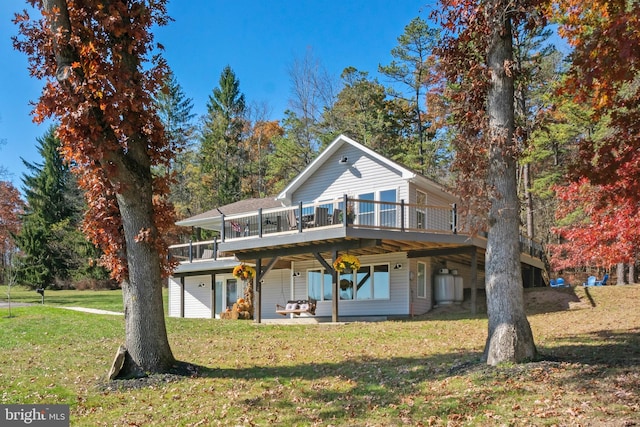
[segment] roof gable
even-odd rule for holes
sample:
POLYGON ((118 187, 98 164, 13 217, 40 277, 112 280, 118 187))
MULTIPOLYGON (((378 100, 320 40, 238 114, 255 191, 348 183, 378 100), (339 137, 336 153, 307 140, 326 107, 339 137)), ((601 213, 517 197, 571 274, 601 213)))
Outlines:
POLYGON ((435 191, 441 193, 446 193, 440 185, 418 173, 388 158, 365 146, 346 136, 341 134, 306 167, 295 179, 276 196, 276 199, 282 201, 286 204, 290 204, 294 193, 332 158, 335 154, 345 150, 344 146, 348 145, 360 151, 366 156, 394 171, 406 181, 416 181, 420 186, 430 188, 435 191))

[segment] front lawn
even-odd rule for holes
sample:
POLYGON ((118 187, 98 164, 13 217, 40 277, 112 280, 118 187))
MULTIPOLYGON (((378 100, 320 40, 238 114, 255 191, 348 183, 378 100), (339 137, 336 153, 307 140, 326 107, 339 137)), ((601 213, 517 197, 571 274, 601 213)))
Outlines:
POLYGON ((122 316, 97 315, 60 309, 59 305, 80 305, 117 311, 119 293, 86 291, 44 295, 46 304, 12 308, 13 317, 7 318, 7 308, 0 309, 0 403, 62 403, 71 405, 71 426, 187 426, 234 425, 403 426, 407 425, 490 426, 565 426, 634 425, 640 418, 640 285, 583 289, 536 289, 527 291, 529 317, 542 359, 533 363, 490 368, 480 362, 488 325, 483 314, 472 318, 439 311, 416 320, 361 323, 306 325, 256 325, 249 321, 227 321, 167 318, 170 342, 177 359, 197 365, 197 374, 190 378, 165 376, 138 388, 104 382, 106 373, 124 334, 122 316))

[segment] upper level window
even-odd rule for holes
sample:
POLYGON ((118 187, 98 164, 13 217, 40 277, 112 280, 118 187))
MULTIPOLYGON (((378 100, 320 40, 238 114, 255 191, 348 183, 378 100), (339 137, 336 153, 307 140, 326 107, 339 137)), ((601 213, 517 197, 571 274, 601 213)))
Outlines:
POLYGON ((368 200, 375 201, 375 193, 366 193, 358 195, 359 202, 358 203, 358 225, 375 225, 375 204, 371 202, 368 202, 368 200))
POLYGON ((427 194, 421 191, 416 190, 416 205, 417 203, 416 212, 416 228, 422 229, 426 229, 427 217, 426 210, 427 198, 427 194))
POLYGON ((396 189, 381 191, 379 199, 381 203, 380 206, 380 214, 379 212, 380 221, 379 222, 381 226, 386 227, 398 227, 396 220, 397 205, 395 203, 397 202, 396 189))
POLYGON ((357 196, 358 201, 357 206, 357 224, 371 226, 394 227, 398 227, 397 218, 397 214, 398 206, 396 205, 397 199, 397 189, 389 189, 376 192, 364 193, 357 196))

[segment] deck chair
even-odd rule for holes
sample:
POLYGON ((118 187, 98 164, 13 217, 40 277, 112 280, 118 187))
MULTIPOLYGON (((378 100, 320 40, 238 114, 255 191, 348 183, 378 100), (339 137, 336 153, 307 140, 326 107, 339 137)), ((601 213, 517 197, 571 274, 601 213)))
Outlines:
POLYGON ((201 258, 204 259, 213 258, 213 250, 211 249, 206 249, 204 250, 203 250, 201 258))
POLYGON ((287 218, 289 225, 290 229, 293 230, 298 228, 297 218, 296 213, 294 209, 292 209, 287 212, 287 218))
POLYGON ((315 208, 314 217, 314 226, 318 227, 328 225, 328 208, 324 207, 317 207, 315 208))
POLYGON ((285 306, 280 305, 276 303, 276 313, 280 314, 284 316, 291 314, 298 316, 301 314, 306 313, 313 315, 315 315, 315 313, 317 302, 314 298, 310 298, 306 300, 289 300, 285 306))
POLYGON ((565 281, 564 279, 560 277, 560 278, 553 280, 555 279, 551 279, 550 282, 550 286, 553 287, 569 287, 569 285, 565 283, 565 281))

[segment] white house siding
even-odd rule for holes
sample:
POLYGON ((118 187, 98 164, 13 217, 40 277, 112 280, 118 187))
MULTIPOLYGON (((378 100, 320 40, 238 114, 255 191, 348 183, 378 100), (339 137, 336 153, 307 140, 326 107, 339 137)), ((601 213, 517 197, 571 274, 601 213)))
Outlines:
POLYGON ((180 312, 181 304, 181 289, 180 278, 170 277, 168 281, 168 313, 169 317, 180 317, 181 311, 180 312))
MULTIPOLYGON (((275 313, 276 308, 276 304, 285 305, 287 300, 291 299, 291 293, 292 271, 288 269, 279 269, 277 270, 272 270, 265 275, 261 288, 262 292, 262 296, 261 300, 262 304, 261 317, 266 319, 283 318, 280 314, 275 313)), ((299 280, 303 277, 301 276, 295 280, 299 280)), ((303 298, 302 295, 296 298, 303 298)))
POLYGON ((411 283, 411 313, 414 315, 420 315, 430 311, 433 307, 433 270, 431 260, 428 256, 424 258, 415 258, 410 260, 411 276, 410 285, 411 283), (426 264, 427 286, 425 298, 418 298, 417 285, 417 266, 418 262, 422 262, 426 264))
MULTIPOLYGON (((361 264, 365 265, 389 263, 390 271, 390 298, 383 300, 339 300, 339 316, 409 316, 409 278, 408 261, 405 253, 384 254, 360 257, 361 264), (394 269, 395 264, 402 264, 402 269, 394 269)), ((294 262, 293 270, 302 273, 296 279, 292 298, 299 299, 308 298, 308 292, 306 280, 307 276, 307 270, 322 268, 321 264, 316 261, 294 262)), ((332 301, 318 301, 316 312, 316 316, 327 317, 332 317, 332 301)))
POLYGON ((367 156, 361 151, 349 145, 345 145, 343 150, 328 159, 326 163, 298 188, 293 196, 293 203, 301 201, 305 202, 329 200, 342 196, 346 194, 351 197, 355 197, 359 194, 383 190, 394 189, 398 190, 398 201, 408 197, 406 181, 402 177, 399 171, 390 168, 385 164, 378 162, 367 156), (345 155, 348 159, 348 164, 339 164, 339 159, 345 155))
POLYGON ((184 308, 185 317, 190 318, 211 318, 211 275, 202 275, 200 276, 189 276, 185 277, 184 308))

